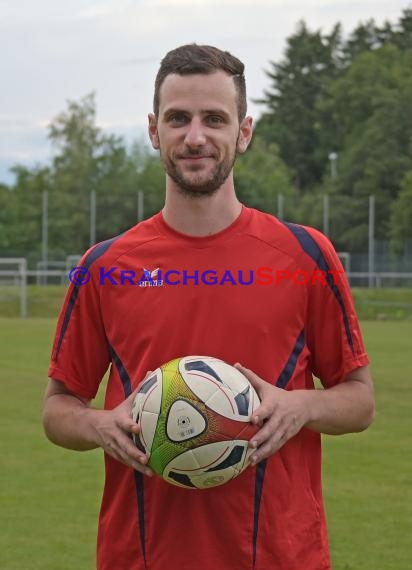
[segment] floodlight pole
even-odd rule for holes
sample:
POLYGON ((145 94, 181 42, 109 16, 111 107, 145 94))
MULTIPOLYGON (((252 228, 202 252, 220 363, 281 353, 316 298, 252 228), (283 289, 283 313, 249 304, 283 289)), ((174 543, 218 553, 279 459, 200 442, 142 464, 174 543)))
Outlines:
POLYGON ((325 235, 329 235, 329 195, 325 194, 323 197, 323 232, 325 235))
POLYGON ((284 217, 284 198, 283 194, 277 194, 277 216, 279 219, 283 219, 284 217))
POLYGON ((330 161, 331 173, 331 177, 333 181, 335 181, 337 177, 337 164, 338 154, 335 152, 330 152, 328 156, 328 157, 330 161))
MULTIPOLYGON (((329 235, 330 226, 329 228, 330 208, 329 195, 323 195, 323 232, 325 235, 329 235)), ((328 158, 330 162, 331 176, 332 181, 334 185, 337 178, 337 164, 338 154, 334 151, 329 153, 328 158)))

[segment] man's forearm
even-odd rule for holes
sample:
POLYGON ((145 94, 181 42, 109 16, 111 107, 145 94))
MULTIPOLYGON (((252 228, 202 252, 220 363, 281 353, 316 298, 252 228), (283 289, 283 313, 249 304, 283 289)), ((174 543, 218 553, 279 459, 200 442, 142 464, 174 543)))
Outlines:
POLYGON ((139 428, 132 416, 132 406, 133 394, 112 410, 100 410, 89 407, 90 401, 84 398, 78 397, 67 390, 64 384, 51 378, 45 396, 43 423, 47 437, 57 445, 70 449, 81 451, 91 450, 99 447, 115 459, 132 468, 147 475, 151 475, 152 471, 146 466, 148 458, 144 453, 137 449, 132 440, 132 435, 138 433, 139 428))
POLYGON ((102 414, 101 410, 93 409, 74 396, 67 394, 56 394, 49 397, 45 403, 43 415, 43 424, 46 435, 53 443, 62 447, 74 450, 83 451, 94 449, 98 447, 95 430, 93 426, 94 420, 96 414, 102 414))
POLYGON ((321 390, 307 391, 305 396, 309 414, 309 421, 305 424, 308 428, 318 432, 333 435, 362 431, 368 427, 373 420, 375 412, 373 390, 372 386, 353 379, 349 379, 344 382, 328 389, 321 390))

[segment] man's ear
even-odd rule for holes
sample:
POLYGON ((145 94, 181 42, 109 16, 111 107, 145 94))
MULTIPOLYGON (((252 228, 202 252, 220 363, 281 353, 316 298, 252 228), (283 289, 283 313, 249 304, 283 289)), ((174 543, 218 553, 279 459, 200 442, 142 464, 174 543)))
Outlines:
POLYGON ((157 120, 156 116, 152 113, 151 112, 148 116, 148 129, 149 137, 151 141, 151 143, 154 149, 158 150, 160 147, 157 126, 157 120))
POLYGON ((237 142, 237 149, 238 153, 243 154, 247 149, 252 138, 253 132, 253 118, 249 116, 244 118, 240 126, 238 139, 237 142))

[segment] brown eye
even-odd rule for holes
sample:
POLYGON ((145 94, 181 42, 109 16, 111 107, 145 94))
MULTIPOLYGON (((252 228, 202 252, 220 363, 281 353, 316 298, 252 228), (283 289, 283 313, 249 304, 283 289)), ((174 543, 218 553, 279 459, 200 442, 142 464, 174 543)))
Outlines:
POLYGON ((217 115, 212 115, 207 118, 207 120, 208 122, 214 125, 218 125, 223 123, 224 122, 223 118, 217 115))
POLYGON ((175 114, 171 116, 170 116, 168 120, 172 124, 178 125, 183 124, 187 121, 187 117, 183 114, 175 114))

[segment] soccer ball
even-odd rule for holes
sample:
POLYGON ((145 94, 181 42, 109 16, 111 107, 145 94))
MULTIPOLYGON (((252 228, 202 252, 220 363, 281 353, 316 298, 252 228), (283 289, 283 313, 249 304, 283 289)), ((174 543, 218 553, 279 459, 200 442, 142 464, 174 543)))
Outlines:
POLYGON ((246 468, 252 449, 248 447, 249 441, 259 428, 250 423, 251 415, 260 403, 256 392, 245 376, 234 367, 217 358, 200 356, 188 356, 172 360, 155 370, 141 385, 134 400, 132 412, 133 419, 140 425, 140 432, 134 436, 135 445, 149 456, 148 466, 166 481, 177 486, 192 489, 204 489, 224 484, 238 475, 246 468))

